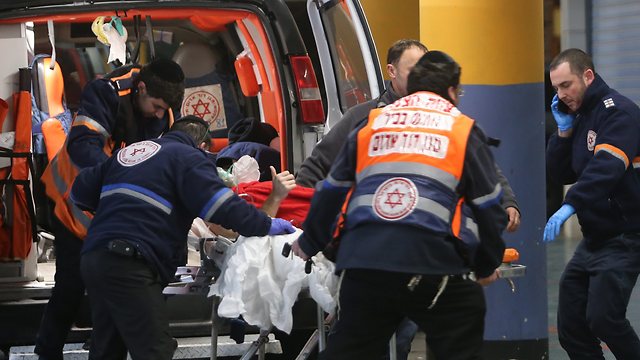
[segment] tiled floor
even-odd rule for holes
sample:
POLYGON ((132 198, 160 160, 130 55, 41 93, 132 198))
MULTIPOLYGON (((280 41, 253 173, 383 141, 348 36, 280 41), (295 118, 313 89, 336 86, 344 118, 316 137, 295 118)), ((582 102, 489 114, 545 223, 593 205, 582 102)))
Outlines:
MULTIPOLYGON (((551 243, 547 247, 547 272, 548 294, 549 350, 549 360, 568 360, 569 358, 560 345, 557 337, 556 318, 559 280, 565 265, 570 259, 581 238, 580 230, 574 217, 564 226, 560 238, 551 243)), ((628 307, 627 316, 633 326, 640 332, 640 291, 637 286, 631 297, 629 308, 628 307)), ((424 334, 419 334, 414 341, 409 360, 426 360, 425 349, 424 334)), ((606 360, 614 360, 615 358, 603 343, 603 351, 606 360)))

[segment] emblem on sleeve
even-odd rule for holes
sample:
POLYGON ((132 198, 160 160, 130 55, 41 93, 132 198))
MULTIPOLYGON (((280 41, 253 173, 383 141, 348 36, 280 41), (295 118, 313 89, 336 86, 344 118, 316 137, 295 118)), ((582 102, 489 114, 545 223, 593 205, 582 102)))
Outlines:
POLYGON ((413 212, 418 202, 418 191, 415 185, 411 180, 405 178, 395 177, 387 180, 379 186, 374 193, 372 206, 375 213, 384 220, 393 221, 399 220, 407 216, 413 212))
POLYGON ((605 108, 607 108, 615 106, 615 104, 612 98, 607 98, 609 99, 605 99, 603 102, 605 106, 605 108))
POLYGON ((595 147, 596 141, 597 133, 592 130, 589 130, 587 134, 587 138, 586 140, 588 151, 593 151, 595 147))
POLYGON ((161 147, 160 145, 154 142, 150 141, 143 141, 132 144, 121 150, 118 153, 117 159, 120 164, 127 167, 134 166, 147 160, 156 154, 157 154, 161 147))

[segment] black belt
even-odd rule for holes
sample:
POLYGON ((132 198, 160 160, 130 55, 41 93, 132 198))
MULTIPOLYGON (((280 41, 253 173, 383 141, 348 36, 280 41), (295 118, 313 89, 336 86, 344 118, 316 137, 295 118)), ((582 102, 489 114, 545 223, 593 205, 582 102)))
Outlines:
POLYGON ((128 257, 137 258, 141 259, 143 257, 136 247, 130 243, 124 240, 116 239, 117 240, 112 240, 107 243, 107 250, 115 254, 128 257))

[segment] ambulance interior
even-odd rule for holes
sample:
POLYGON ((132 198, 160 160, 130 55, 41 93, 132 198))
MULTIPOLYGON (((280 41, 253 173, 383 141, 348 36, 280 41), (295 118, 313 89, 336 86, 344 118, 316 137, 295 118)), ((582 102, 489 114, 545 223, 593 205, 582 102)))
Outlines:
MULTIPOLYGON (((55 57, 55 71, 49 68, 51 60, 37 63, 32 73, 37 79, 39 71, 46 82, 35 80, 33 90, 36 106, 53 117, 65 104, 72 113, 78 109, 82 87, 90 80, 101 77, 116 68, 115 62, 108 62, 111 46, 101 42, 94 23, 113 25, 126 47, 126 59, 119 58, 120 62, 145 64, 155 57, 170 58, 180 64, 185 74, 186 89, 181 112, 175 116, 191 114, 200 116, 210 123, 212 139, 211 151, 216 152, 227 144, 227 130, 236 122, 246 117, 254 117, 271 124, 278 130, 283 149, 287 139, 280 81, 270 37, 258 16, 246 10, 177 8, 169 10, 152 9, 59 14, 21 19, 0 20, 0 47, 13 49, 5 53, 0 70, 0 98, 9 99, 18 92, 18 69, 30 66, 35 55, 44 54, 55 57), (117 30, 119 21, 123 27, 117 30)), ((34 165, 30 184, 37 213, 36 217, 41 241, 33 243, 27 256, 16 256, 9 251, 0 255, 0 282, 33 281, 38 277, 37 258, 43 261, 52 253, 47 247, 50 210, 39 177, 47 163, 47 155, 33 153, 34 165)), ((2 132, 11 134, 16 128, 13 104, 9 100, 2 132)), ((0 166, 9 168, 11 159, 0 158, 0 166)), ((9 241, 29 241, 29 239, 9 239, 9 241)))

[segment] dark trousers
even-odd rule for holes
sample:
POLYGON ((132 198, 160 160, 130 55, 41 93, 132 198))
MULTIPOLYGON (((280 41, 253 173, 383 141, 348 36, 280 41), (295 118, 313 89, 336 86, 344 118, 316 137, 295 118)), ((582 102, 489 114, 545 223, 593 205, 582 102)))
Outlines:
POLYGON ((108 251, 104 248, 82 255, 81 269, 91 303, 93 328, 90 353, 91 360, 113 359, 123 360, 128 350, 133 360, 153 360, 172 359, 177 344, 170 334, 165 299, 162 293, 164 285, 149 265, 144 259, 117 254, 108 251))
POLYGON ((424 276, 412 292, 408 290, 407 284, 411 278, 410 274, 394 273, 381 271, 348 269, 345 274, 340 287, 337 321, 329 334, 326 350, 320 354, 320 359, 330 360, 351 359, 379 359, 384 355, 389 339, 400 323, 407 317, 415 322, 426 334, 427 342, 437 359, 460 360, 481 359, 485 312, 486 308, 483 290, 476 282, 459 278, 451 278, 433 308, 427 309, 437 293, 442 276, 424 276))
POLYGON ((626 312, 630 297, 640 271, 640 234, 624 235, 609 240, 604 247, 592 250, 588 248, 584 240, 578 246, 573 257, 567 265, 560 281, 558 316, 558 325, 559 339, 562 346, 572 359, 604 359, 600 344, 601 340, 605 342, 617 359, 622 360, 640 359, 640 342, 636 333, 626 317, 626 312))
POLYGON ((58 220, 54 218, 53 229, 55 235, 54 248, 56 260, 55 284, 50 298, 44 312, 36 339, 36 345, 35 352, 40 355, 40 359, 53 360, 62 360, 62 350, 71 327, 75 319, 81 304, 85 289, 80 273, 80 251, 84 242, 68 231, 58 220))

